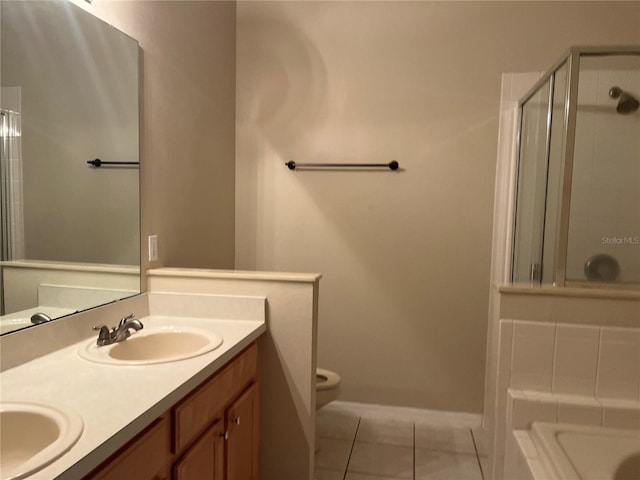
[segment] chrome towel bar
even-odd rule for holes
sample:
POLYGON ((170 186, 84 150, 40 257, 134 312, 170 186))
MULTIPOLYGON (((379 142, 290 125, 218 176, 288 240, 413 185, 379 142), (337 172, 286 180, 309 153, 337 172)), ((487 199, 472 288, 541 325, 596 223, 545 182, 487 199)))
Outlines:
POLYGON ((304 169, 353 169, 362 168, 366 169, 375 168, 387 168, 393 171, 398 170, 399 166, 398 162, 394 160, 388 163, 297 163, 294 161, 289 161, 284 164, 291 170, 304 169))
POLYGON ((93 159, 95 160, 90 160, 86 163, 95 167, 100 167, 103 165, 139 165, 139 162, 117 162, 103 161, 99 159, 93 159))

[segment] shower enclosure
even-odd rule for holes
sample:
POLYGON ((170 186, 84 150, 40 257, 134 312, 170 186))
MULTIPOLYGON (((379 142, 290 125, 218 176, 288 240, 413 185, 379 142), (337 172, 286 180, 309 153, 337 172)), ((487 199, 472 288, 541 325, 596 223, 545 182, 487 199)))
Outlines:
POLYGON ((513 283, 566 286, 607 286, 640 287, 640 46, 625 47, 573 47, 542 77, 519 103, 520 115, 515 218, 511 275, 513 283))
POLYGON ((20 113, 8 109, 0 108, 0 237, 0 260, 10 260, 24 258, 23 229, 22 187, 21 146, 21 124, 20 113))

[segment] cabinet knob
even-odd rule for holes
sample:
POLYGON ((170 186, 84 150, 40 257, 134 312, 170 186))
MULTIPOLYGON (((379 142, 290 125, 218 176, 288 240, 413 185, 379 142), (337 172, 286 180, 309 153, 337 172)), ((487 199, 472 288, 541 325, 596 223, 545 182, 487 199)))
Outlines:
POLYGON ((239 425, 240 425, 240 417, 238 416, 239 417, 235 417, 232 421, 234 424, 239 425))
POLYGON ((223 437, 225 441, 226 440, 230 439, 229 438, 229 432, 228 430, 222 433, 220 433, 220 437, 223 437))

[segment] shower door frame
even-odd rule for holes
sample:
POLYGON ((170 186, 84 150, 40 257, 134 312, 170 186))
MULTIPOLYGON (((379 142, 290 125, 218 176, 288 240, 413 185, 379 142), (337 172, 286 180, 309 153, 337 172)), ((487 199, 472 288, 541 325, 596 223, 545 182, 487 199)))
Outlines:
MULTIPOLYGON (((515 172, 516 181, 515 190, 515 203, 513 225, 513 243, 511 253, 511 277, 512 283, 515 273, 516 255, 518 251, 516 243, 518 230, 518 203, 520 192, 521 158, 523 145, 521 134, 523 130, 525 106, 539 93, 547 94, 547 103, 544 150, 545 158, 543 167, 545 184, 543 203, 543 217, 546 217, 550 144, 550 139, 552 120, 552 102, 554 91, 555 70, 548 76, 544 76, 535 84, 536 88, 530 90, 519 102, 519 113, 516 150, 518 155, 515 172)), ((529 266, 529 279, 531 283, 542 281, 542 262, 544 251, 544 241, 545 223, 543 218, 542 227, 537 238, 536 261, 529 266)))
POLYGON ((0 261, 8 261, 24 258, 23 201, 22 193, 23 189, 22 182, 22 162, 20 141, 21 133, 21 127, 20 112, 7 109, 0 108, 1 119, 0 124, 0 195, 1 199, 0 216, 1 243, 0 248, 0 261))
MULTIPOLYGON (((561 191, 558 203, 554 259, 553 264, 554 271, 552 285, 558 287, 582 287, 616 289, 640 289, 640 284, 621 284, 574 280, 566 281, 566 267, 568 252, 568 241, 572 183, 577 118, 578 92, 581 56, 593 56, 640 55, 640 46, 629 45, 627 46, 578 46, 569 48, 565 54, 548 69, 518 102, 518 113, 519 117, 516 141, 516 183, 512 224, 513 228, 510 279, 513 284, 515 253, 516 224, 518 209, 517 201, 519 174, 521 158, 521 144, 523 109, 526 103, 548 82, 550 83, 550 94, 547 114, 546 163, 547 176, 545 190, 545 205, 544 210, 546 219, 548 175, 550 154, 550 135, 551 131, 555 77, 556 72, 566 64, 568 79, 564 105, 564 134, 561 164, 561 191)), ((541 245, 538 263, 541 267, 535 277, 531 276, 531 285, 542 286, 542 267, 544 248, 544 238, 545 222, 543 218, 543 226, 541 230, 541 245)))

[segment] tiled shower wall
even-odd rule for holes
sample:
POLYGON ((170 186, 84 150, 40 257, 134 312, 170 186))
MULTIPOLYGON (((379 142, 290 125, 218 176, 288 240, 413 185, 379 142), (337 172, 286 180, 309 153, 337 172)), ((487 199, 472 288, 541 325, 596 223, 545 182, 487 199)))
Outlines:
POLYGON ((609 327, 511 320, 501 320, 499 325, 500 347, 499 356, 497 429, 492 468, 494 480, 504 479, 503 470, 505 459, 513 456, 510 438, 513 429, 529 429, 532 421, 563 422, 621 428, 640 428, 640 328, 609 327))
MULTIPOLYGON (((640 282, 640 111, 624 115, 615 112, 618 100, 609 96, 610 87, 617 86, 640 99, 640 62, 636 61, 625 69, 581 70, 579 79, 577 120, 572 187, 569 242, 567 264, 567 278, 571 280, 585 280, 584 264, 593 255, 604 253, 613 256, 620 265, 619 282, 640 282)), ((581 61, 581 65, 597 68, 604 60, 588 57, 581 61)))
MULTIPOLYGON (((505 352, 502 362, 507 362, 510 349, 510 388, 553 393, 579 395, 601 398, 640 400, 640 328, 601 327, 555 323, 501 320, 500 333, 505 352)), ((504 366, 503 370, 506 375, 508 366, 504 366)))

